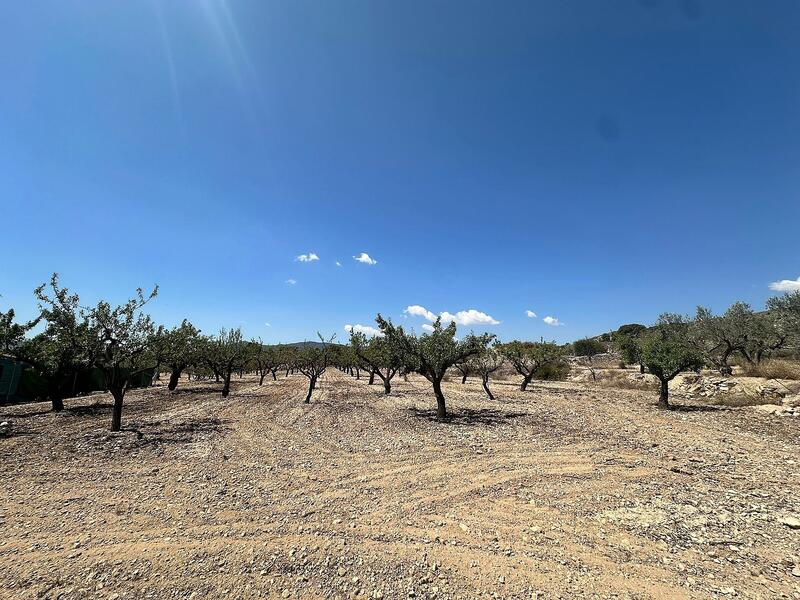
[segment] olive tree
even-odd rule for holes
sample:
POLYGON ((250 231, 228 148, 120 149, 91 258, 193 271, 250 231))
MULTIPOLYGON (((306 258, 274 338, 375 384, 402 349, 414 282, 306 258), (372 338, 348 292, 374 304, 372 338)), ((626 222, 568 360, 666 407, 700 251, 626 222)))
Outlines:
POLYGON ((565 351, 554 342, 533 342, 513 341, 499 346, 498 350, 508 361, 519 375, 524 378, 519 388, 524 392, 535 376, 538 370, 547 365, 561 360, 565 351))
POLYGON ((779 333, 791 344, 796 348, 800 345, 800 290, 788 293, 782 296, 774 297, 767 300, 767 308, 772 314, 774 326, 779 333))
POLYGON ((376 321, 387 341, 401 357, 408 368, 422 375, 431 382, 437 402, 437 418, 445 419, 447 415, 445 398, 441 388, 441 383, 449 368, 483 351, 494 338, 493 334, 469 334, 462 341, 455 338, 457 328, 453 321, 447 327, 443 327, 440 317, 436 319, 430 332, 419 336, 406 333, 402 326, 395 325, 378 314, 376 321))
POLYGON ((373 378, 376 374, 384 384, 385 395, 391 394, 391 381, 404 365, 403 355, 397 345, 391 343, 383 337, 376 336, 367 340, 365 334, 359 332, 351 331, 351 346, 357 358, 367 365, 373 378))
POLYGON ((682 372, 689 370, 699 370, 703 364, 703 356, 697 349, 690 339, 689 322, 679 315, 666 313, 660 316, 655 326, 648 331, 642 338, 642 359, 649 371, 659 379, 660 384, 659 407, 670 408, 668 383, 682 372))
POLYGON ((789 333, 781 327, 778 314, 773 312, 754 313, 747 331, 747 340, 740 352, 749 364, 758 365, 765 358, 775 351, 786 347, 789 341, 789 333))
POLYGON ((644 325, 633 323, 620 326, 616 331, 612 333, 611 338, 613 347, 621 356, 622 361, 627 364, 635 364, 639 365, 640 373, 645 373, 645 367, 641 360, 641 354, 640 339, 646 329, 644 325))
POLYGON ((495 398, 488 385, 491 375, 501 368, 505 360, 503 355, 496 348, 488 348, 482 352, 473 356, 469 360, 470 370, 481 377, 482 385, 489 399, 494 400, 495 398))
POLYGON ((721 316, 715 316, 711 310, 702 306, 697 307, 695 318, 690 328, 691 339, 709 363, 719 370, 722 375, 729 376, 733 372, 729 362, 736 353, 744 352, 748 339, 748 333, 752 328, 755 316, 753 311, 749 305, 743 302, 736 302, 721 316))

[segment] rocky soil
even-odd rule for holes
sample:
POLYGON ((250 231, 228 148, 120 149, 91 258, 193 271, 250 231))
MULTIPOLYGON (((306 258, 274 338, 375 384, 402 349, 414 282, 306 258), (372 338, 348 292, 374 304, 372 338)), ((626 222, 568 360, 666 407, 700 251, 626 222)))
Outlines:
POLYGON ((445 384, 453 419, 437 423, 425 380, 398 381, 392 396, 336 371, 328 371, 310 405, 303 405, 305 379, 297 375, 259 386, 251 378, 237 381, 230 399, 220 399, 218 383, 182 381, 175 394, 161 387, 130 392, 125 408, 123 433, 109 434, 110 397, 101 395, 67 401, 67 411, 52 415, 44 403, 0 408, 0 420, 10 423, 0 441, 2 475, 0 497, 0 597, 7 598, 557 598, 800 598, 800 418, 780 417, 748 408, 718 408, 689 403, 681 410, 659 411, 650 392, 593 388, 589 383, 538 384, 521 393, 512 381, 495 383, 496 402, 486 400, 477 381, 445 384))

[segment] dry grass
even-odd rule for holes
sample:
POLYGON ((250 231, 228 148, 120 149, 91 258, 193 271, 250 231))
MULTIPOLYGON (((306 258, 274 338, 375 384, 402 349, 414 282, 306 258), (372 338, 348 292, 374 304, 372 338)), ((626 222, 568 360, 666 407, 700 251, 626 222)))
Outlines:
POLYGON ((756 377, 762 377, 768 379, 777 379, 800 380, 800 362, 787 359, 768 359, 757 365, 743 365, 744 372, 747 376, 756 377))
POLYGON ((597 382, 601 387, 617 389, 623 389, 647 391, 658 391, 658 386, 655 381, 630 379, 628 371, 610 370, 597 373, 598 377, 597 382))

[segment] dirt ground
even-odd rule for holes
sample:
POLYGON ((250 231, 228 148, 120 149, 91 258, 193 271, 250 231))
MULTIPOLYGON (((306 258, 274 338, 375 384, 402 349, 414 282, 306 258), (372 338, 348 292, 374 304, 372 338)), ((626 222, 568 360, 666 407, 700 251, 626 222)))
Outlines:
POLYGON ((173 394, 162 386, 128 393, 121 434, 109 434, 110 396, 100 395, 67 401, 64 414, 52 414, 45 403, 0 408, 0 420, 12 421, 12 436, 0 439, 2 466, 0 508, 0 598, 480 598, 800 598, 800 528, 789 517, 800 517, 800 419, 759 414, 751 409, 692 408, 658 411, 653 394, 641 391, 597 389, 581 383, 537 384, 522 393, 513 381, 494 383, 497 401, 487 401, 475 379, 462 386, 456 379, 444 386, 453 420, 436 423, 429 386, 423 379, 398 380, 391 396, 383 397, 382 388, 329 369, 309 406, 302 403, 306 380, 298 375, 259 386, 251 377, 236 382, 230 399, 219 397, 220 384, 183 381, 173 394))

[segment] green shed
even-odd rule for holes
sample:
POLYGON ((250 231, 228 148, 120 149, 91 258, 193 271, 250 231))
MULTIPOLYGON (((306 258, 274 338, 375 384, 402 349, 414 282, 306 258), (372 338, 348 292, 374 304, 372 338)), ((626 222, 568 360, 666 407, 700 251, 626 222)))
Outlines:
POLYGON ((25 364, 8 357, 0 356, 0 402, 8 402, 16 395, 25 365, 25 364))

